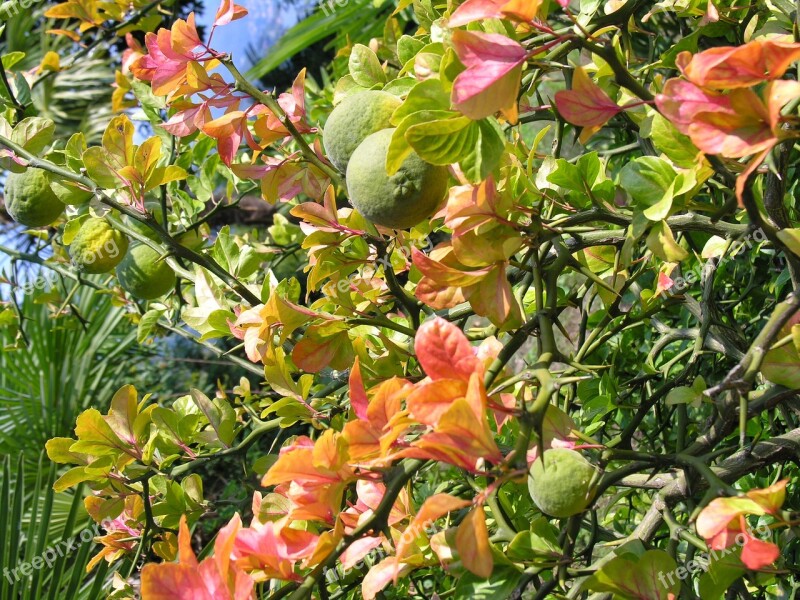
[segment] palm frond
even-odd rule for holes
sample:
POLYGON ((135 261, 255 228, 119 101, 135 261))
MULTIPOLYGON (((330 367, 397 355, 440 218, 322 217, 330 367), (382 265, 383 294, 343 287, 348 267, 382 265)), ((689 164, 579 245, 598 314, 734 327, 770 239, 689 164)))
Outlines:
MULTIPOLYGON (((123 310, 113 304, 110 296, 88 288, 81 288, 72 298, 72 314, 54 318, 48 306, 36 303, 29 294, 21 298, 20 309, 24 317, 22 325, 27 343, 17 350, 5 350, 0 356, 0 452, 6 454, 24 452, 30 457, 37 456, 49 438, 69 435, 80 412, 93 405, 103 408, 115 391, 125 383, 131 368, 130 353, 137 349, 135 331, 127 327, 123 310)), ((5 330, 0 333, 0 344, 10 348, 14 342, 12 330, 5 330)))
POLYGON ((105 584, 107 569, 104 560, 98 572, 87 577, 86 567, 92 555, 94 543, 85 533, 89 523, 83 504, 80 489, 73 493, 54 493, 52 485, 56 477, 56 467, 42 455, 38 461, 33 485, 28 482, 23 454, 17 460, 7 455, 0 457, 0 501, 7 510, 0 511, 0 598, 7 600, 59 600, 63 598, 82 598, 88 600, 96 600, 101 597, 99 588, 105 584))
POLYGON ((261 79, 304 50, 319 42, 331 38, 327 47, 344 47, 348 39, 353 42, 364 41, 381 33, 383 29, 386 14, 395 8, 393 2, 366 0, 351 0, 344 6, 340 6, 331 0, 324 2, 325 8, 317 8, 315 12, 287 31, 283 36, 264 58, 254 64, 247 73, 249 79, 261 79))

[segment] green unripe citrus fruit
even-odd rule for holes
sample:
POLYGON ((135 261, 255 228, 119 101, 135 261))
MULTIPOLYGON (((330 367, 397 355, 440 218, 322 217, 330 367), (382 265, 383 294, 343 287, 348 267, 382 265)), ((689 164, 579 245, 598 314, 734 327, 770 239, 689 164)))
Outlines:
POLYGON ((28 227, 39 227, 51 224, 64 212, 65 206, 52 191, 49 180, 44 170, 33 168, 29 168, 21 173, 10 173, 7 177, 4 192, 4 199, 7 212, 16 222, 28 227))
POLYGON ((415 152, 411 152, 394 175, 388 175, 386 171, 386 161, 388 149, 394 129, 385 129, 367 137, 352 155, 346 174, 347 188, 351 203, 366 219, 379 225, 396 229, 403 229, 411 227, 431 216, 443 198, 448 188, 448 172, 445 167, 432 165, 422 160, 415 152))
POLYGON ((166 294, 174 288, 176 281, 176 275, 165 261, 159 260, 160 255, 148 246, 143 244, 134 244, 117 267, 116 272, 121 286, 132 295, 138 298, 147 300, 157 298, 166 294))
POLYGON ((323 144, 327 155, 333 164, 342 172, 346 172, 351 155, 367 136, 383 129, 391 127, 390 119, 395 109, 401 105, 401 101, 395 96, 386 92, 370 90, 350 95, 340 102, 332 111, 325 125, 323 133, 323 144))
POLYGON ((536 506, 544 513, 553 517, 566 518, 582 512, 593 499, 594 491, 590 483, 596 470, 579 452, 564 448, 553 448, 545 451, 542 457, 537 458, 530 470, 529 485, 529 492, 536 506))
POLYGON ((128 240, 126 236, 113 228, 102 218, 91 217, 83 223, 69 246, 69 252, 73 261, 83 272, 93 274, 105 273, 111 270, 120 263, 128 249, 128 240))

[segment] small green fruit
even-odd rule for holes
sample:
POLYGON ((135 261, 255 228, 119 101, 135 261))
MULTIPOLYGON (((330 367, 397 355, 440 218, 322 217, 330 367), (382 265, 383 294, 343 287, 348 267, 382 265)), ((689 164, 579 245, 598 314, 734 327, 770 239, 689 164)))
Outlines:
POLYGON ((564 448, 553 448, 545 451, 542 457, 537 458, 530 470, 529 485, 529 492, 536 506, 544 513, 553 517, 566 518, 583 512, 594 497, 594 489, 590 485, 596 470, 579 452, 564 448))
POLYGON ((445 167, 432 165, 422 160, 415 152, 411 152, 394 175, 387 175, 386 164, 388 149, 394 129, 385 129, 367 137, 352 155, 347 171, 346 179, 348 192, 352 205, 368 220, 379 225, 396 229, 405 229, 413 226, 431 216, 442 200, 448 188, 448 172, 445 167))
POLYGON ((159 260, 160 256, 156 251, 144 244, 134 244, 115 270, 121 286, 132 295, 138 298, 146 300, 158 298, 168 293, 175 287, 176 277, 173 271, 165 261, 159 260))
POLYGON ((352 154, 365 138, 378 131, 391 127, 390 119, 394 111, 401 105, 401 101, 395 96, 386 92, 370 90, 361 92, 348 96, 333 109, 325 125, 323 133, 323 143, 327 156, 340 171, 345 173, 352 154))
POLYGON ((65 209, 65 205, 61 202, 51 189, 49 179, 45 171, 34 168, 29 168, 21 173, 11 173, 7 176, 4 191, 4 199, 6 210, 15 221, 27 227, 40 227, 49 225, 58 219, 65 209))
POLYGON ((123 259, 128 248, 128 240, 126 236, 113 228, 103 218, 89 217, 82 225, 69 246, 69 253, 76 265, 84 272, 93 274, 106 273, 118 265, 123 259))

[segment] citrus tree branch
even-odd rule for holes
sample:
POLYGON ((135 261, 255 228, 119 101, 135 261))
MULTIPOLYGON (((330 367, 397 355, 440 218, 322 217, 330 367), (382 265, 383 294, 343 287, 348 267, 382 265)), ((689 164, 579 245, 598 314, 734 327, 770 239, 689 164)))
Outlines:
POLYGON ((342 181, 339 172, 334 168, 320 159, 306 141, 280 105, 273 94, 261 91, 253 85, 243 76, 228 55, 218 58, 234 78, 236 89, 245 93, 265 106, 277 116, 298 145, 305 159, 324 173, 341 189, 342 181))
POLYGON ((0 135, 0 144, 13 152, 18 156, 27 160, 30 167, 39 168, 71 181, 81 184, 95 195, 102 203, 139 222, 144 224, 156 233, 168 250, 161 254, 171 254, 189 261, 207 270, 220 279, 242 299, 254 306, 261 303, 260 298, 250 290, 235 277, 220 266, 213 258, 198 253, 182 245, 170 235, 168 231, 151 216, 138 211, 113 199, 92 180, 86 176, 80 175, 44 159, 37 157, 6 137, 0 135))

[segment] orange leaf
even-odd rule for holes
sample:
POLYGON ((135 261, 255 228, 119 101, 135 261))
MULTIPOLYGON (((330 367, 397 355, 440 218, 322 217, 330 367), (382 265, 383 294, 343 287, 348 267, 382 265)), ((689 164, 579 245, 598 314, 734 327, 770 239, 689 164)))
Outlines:
POLYGON ((401 455, 433 459, 455 465, 474 472, 479 460, 483 459, 495 463, 502 461, 502 455, 497 447, 485 414, 477 417, 471 404, 466 398, 458 398, 441 418, 435 431, 424 435, 407 450, 401 452, 401 455))
POLYGON ((783 479, 766 488, 750 490, 745 495, 754 501, 766 512, 772 514, 776 512, 784 504, 786 493, 786 486, 789 480, 783 479))
POLYGON ((487 578, 491 575, 494 563, 490 545, 483 507, 479 505, 472 509, 460 524, 457 530, 455 539, 457 551, 465 568, 479 577, 487 578))
POLYGON ((195 569, 184 565, 171 563, 157 564, 150 564, 143 566, 141 573, 141 594, 142 600, 192 600, 205 599, 209 597, 201 578, 195 569))
POLYGON ((736 47, 719 47, 710 49, 692 56, 688 51, 678 55, 676 63, 687 79, 700 86, 718 89, 726 89, 750 87, 764 81, 781 78, 790 65, 800 58, 800 44, 781 42, 770 40, 758 40, 736 47))
POLYGON ((437 426, 440 418, 451 406, 454 400, 465 396, 467 389, 467 383, 462 379, 440 379, 419 385, 407 398, 407 407, 412 418, 419 422, 433 427, 437 426))
MULTIPOLYGON (((709 540, 728 529, 731 522, 738 519, 741 515, 750 514, 761 515, 765 513, 764 509, 753 499, 744 497, 733 497, 729 498, 717 498, 711 501, 699 514, 696 523, 696 528, 699 535, 709 540)), ((739 528, 735 523, 735 528, 739 528)))
MULTIPOLYGON (((447 261, 451 254, 445 254, 444 258, 440 260, 434 259, 434 256, 429 256, 415 248, 412 248, 412 260, 414 265, 428 278, 434 283, 444 287, 462 287, 472 285, 479 282, 489 271, 491 267, 478 270, 466 271, 460 270, 446 263, 454 260, 447 261)), ((447 249, 452 253, 452 248, 447 249)))
POLYGON ((171 29, 171 49, 176 53, 182 56, 187 57, 191 56, 193 50, 202 43, 199 37, 195 24, 195 18, 194 13, 190 13, 187 20, 179 19, 174 23, 171 29))
POLYGON ((191 535, 187 525, 186 516, 182 515, 180 520, 178 540, 178 560, 180 564, 192 567, 197 567, 198 563, 196 556, 191 546, 191 535))
POLYGON ((360 364, 358 357, 356 357, 350 372, 349 378, 350 396, 351 405, 357 417, 362 420, 368 420, 367 413, 369 403, 364 386, 363 380, 361 375, 360 364))
POLYGON ((394 579, 396 582, 397 577, 405 575, 414 568, 409 565, 401 562, 395 557, 388 557, 372 567, 364 578, 361 584, 361 592, 364 600, 373 600, 378 594, 382 590, 394 579))
MULTIPOLYGON (((401 536, 396 546, 396 561, 402 561, 406 556, 406 552, 417 539, 439 518, 452 511, 460 509, 470 505, 470 501, 461 499, 445 493, 440 493, 429 497, 424 502, 417 513, 401 536)), ((394 574, 395 582, 397 579, 399 565, 394 574)))
POLYGON ((417 333, 415 340, 415 351, 420 364, 427 375, 433 379, 459 379, 463 381, 468 381, 471 374, 483 371, 483 366, 481 362, 476 356, 473 348, 462 331, 456 326, 440 317, 437 317, 422 324, 417 333))
POLYGON ((689 127, 689 134, 694 144, 702 151, 732 158, 739 158, 765 150, 775 145, 778 139, 770 124, 770 116, 766 107, 756 94, 750 89, 735 89, 729 95, 732 112, 702 112, 695 115, 689 127))
POLYGON ((763 541, 748 535, 743 546, 740 558, 747 568, 754 570, 758 570, 771 564, 780 556, 780 550, 778 546, 770 542, 763 541))
POLYGON ((486 275, 479 283, 464 290, 464 295, 478 315, 488 317, 496 326, 521 324, 523 320, 521 307, 514 296, 511 286, 506 276, 506 264, 501 261, 492 266, 486 275))

